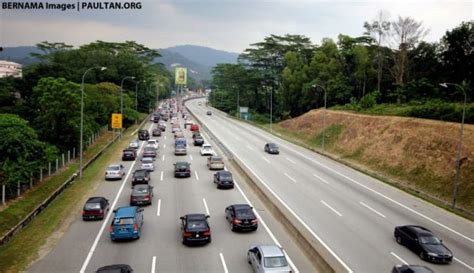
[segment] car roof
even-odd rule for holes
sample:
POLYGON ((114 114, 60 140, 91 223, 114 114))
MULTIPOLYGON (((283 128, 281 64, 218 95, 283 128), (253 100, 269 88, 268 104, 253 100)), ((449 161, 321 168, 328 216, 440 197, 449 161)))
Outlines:
POLYGON ((122 270, 127 270, 127 271, 131 269, 131 268, 129 265, 125 264, 113 264, 115 265, 110 265, 101 267, 97 269, 97 272, 103 273, 102 272, 106 273, 111 272, 127 272, 122 270))
POLYGON ((186 214, 185 217, 187 220, 204 220, 206 219, 206 215, 204 214, 186 214))
POLYGON ((229 171, 223 170, 219 171, 217 171, 217 173, 222 174, 227 174, 231 175, 233 174, 229 171))
POLYGON ((409 225, 406 227, 408 227, 415 232, 419 234, 431 234, 433 233, 429 230, 421 226, 413 225, 409 225))
POLYGON ((186 164, 190 164, 188 162, 184 161, 180 161, 176 162, 177 165, 186 164))
POLYGON ((232 206, 236 209, 245 208, 251 208, 251 206, 247 204, 232 204, 234 205, 230 205, 232 206))
POLYGON ((118 164, 111 164, 107 166, 109 167, 107 168, 114 167, 119 167, 122 165, 118 164))
POLYGON ((284 256, 283 252, 282 252, 281 248, 275 245, 258 245, 258 246, 263 254, 262 256, 265 257, 269 257, 284 256))
POLYGON ((138 169, 134 171, 134 173, 141 172, 148 173, 148 170, 144 169, 138 169))
POLYGON ((427 267, 426 266, 416 265, 397 265, 395 266, 400 272, 405 273, 433 273, 433 271, 427 267))
POLYGON ((134 216, 137 209, 137 207, 135 206, 130 206, 128 207, 123 207, 117 208, 115 215, 116 218, 123 218, 130 217, 134 216))
POLYGON ((206 147, 213 147, 209 144, 203 144, 202 146, 203 148, 206 147))
POLYGON ((106 198, 103 197, 91 197, 85 202, 88 203, 93 203, 100 202, 106 198))
POLYGON ((147 184, 138 184, 133 187, 135 189, 145 188, 148 189, 150 186, 147 184))

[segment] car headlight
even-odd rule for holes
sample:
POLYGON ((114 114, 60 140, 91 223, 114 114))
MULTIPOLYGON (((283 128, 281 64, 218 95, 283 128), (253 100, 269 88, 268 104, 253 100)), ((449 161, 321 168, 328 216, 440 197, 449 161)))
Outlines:
POLYGON ((436 253, 430 252, 426 253, 430 256, 436 257, 440 256, 436 253))

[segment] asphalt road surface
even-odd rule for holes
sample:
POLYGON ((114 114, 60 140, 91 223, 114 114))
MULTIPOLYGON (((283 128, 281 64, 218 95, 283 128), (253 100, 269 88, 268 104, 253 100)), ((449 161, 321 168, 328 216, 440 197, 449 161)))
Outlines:
MULTIPOLYGON (((233 171, 237 186, 232 190, 217 190, 212 180, 213 171, 208 170, 206 166, 206 157, 200 157, 199 148, 192 145, 192 135, 189 129, 184 130, 188 143, 188 154, 184 156, 174 156, 174 139, 169 121, 167 131, 159 138, 159 153, 155 163, 155 170, 151 176, 151 183, 154 187, 154 196, 152 205, 144 207, 144 224, 140 240, 124 242, 112 242, 109 237, 110 217, 103 221, 91 221, 85 222, 81 220, 81 211, 74 212, 77 216, 64 235, 50 253, 29 268, 27 272, 93 272, 98 268, 105 265, 123 263, 131 265, 135 272, 251 272, 251 268, 247 262, 246 256, 249 246, 256 243, 281 244, 288 254, 296 272, 315 272, 310 262, 288 235, 278 221, 269 214, 261 203, 242 181, 241 177, 233 171), (189 247, 182 244, 179 217, 188 213, 205 213, 210 215, 209 221, 213 239, 211 244, 198 247, 189 247), (235 233, 231 231, 225 217, 224 210, 227 205, 250 202, 259 216, 259 228, 256 232, 244 233, 235 233), (174 178, 173 162, 184 160, 191 163, 192 176, 188 178, 174 178)), ((125 179, 117 181, 102 181, 93 196, 105 196, 114 208, 128 206, 131 189, 131 171, 139 167, 139 160, 122 162, 118 157, 115 161, 124 165, 127 172, 125 179)), ((151 130, 155 125, 149 122, 145 127, 151 130)), ((140 153, 145 145, 141 141, 140 153)))
POLYGON ((461 273, 474 271, 474 226, 471 222, 432 205, 341 164, 281 139, 243 122, 229 118, 224 114, 205 106, 204 99, 187 101, 187 105, 192 113, 196 115, 232 153, 236 156, 270 189, 281 199, 285 206, 291 209, 312 232, 321 238, 335 254, 346 266, 348 272, 378 273, 389 272, 394 264, 418 264, 425 265, 439 273, 461 273), (454 261, 448 265, 431 264, 421 260, 417 255, 404 247, 397 244, 393 236, 394 226, 416 224, 432 230, 454 254, 454 261), (276 142, 280 147, 280 155, 269 155, 262 150, 266 142, 276 142), (206 115, 207 110, 212 110, 212 115, 206 115))

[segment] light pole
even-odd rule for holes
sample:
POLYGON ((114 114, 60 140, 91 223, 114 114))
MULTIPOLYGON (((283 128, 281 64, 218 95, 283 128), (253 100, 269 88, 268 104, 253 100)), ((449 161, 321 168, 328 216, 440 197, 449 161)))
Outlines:
POLYGON ((324 107, 323 120, 323 124, 322 129, 323 127, 322 136, 322 149, 324 152, 325 146, 325 122, 327 106, 327 94, 326 89, 322 86, 317 84, 313 84, 312 87, 315 88, 319 87, 319 88, 323 89, 324 93, 324 107))
POLYGON ((465 111, 467 99, 467 96, 465 88, 467 87, 467 82, 463 81, 461 84, 447 83, 442 83, 439 85, 445 88, 447 88, 449 84, 454 86, 463 93, 464 97, 463 110, 461 122, 460 132, 460 136, 456 160, 456 172, 455 179, 453 183, 453 187, 452 208, 454 209, 456 204, 458 187, 459 182, 460 178, 461 164, 461 158, 463 142, 464 128, 465 111))
POLYGON ((82 77, 81 88, 81 111, 80 132, 80 151, 79 149, 80 157, 80 162, 79 177, 82 178, 83 160, 83 134, 84 114, 84 83, 86 74, 90 71, 94 69, 100 69, 100 71, 103 71, 107 69, 106 67, 91 67, 85 71, 82 77))
POLYGON ((237 113, 239 120, 240 118, 240 93, 239 95, 240 91, 238 87, 237 89, 237 113))
MULTIPOLYGON (((126 76, 121 80, 120 93, 120 112, 122 116, 122 124, 123 122, 123 82, 127 79, 135 79, 135 77, 133 76, 126 76)), ((122 134, 122 130, 120 130, 120 137, 122 134)))

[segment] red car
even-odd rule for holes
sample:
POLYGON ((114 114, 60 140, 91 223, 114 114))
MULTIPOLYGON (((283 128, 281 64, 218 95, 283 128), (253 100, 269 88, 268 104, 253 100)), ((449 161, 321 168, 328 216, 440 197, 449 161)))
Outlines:
POLYGON ((190 130, 194 132, 195 131, 199 131, 199 126, 197 124, 193 124, 193 126, 192 124, 190 130))
POLYGON ((104 219, 109 209, 109 202, 106 198, 102 197, 90 197, 86 202, 83 208, 83 211, 82 216, 83 220, 96 219, 104 219))

